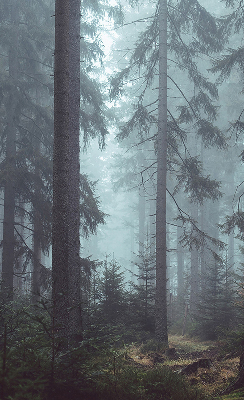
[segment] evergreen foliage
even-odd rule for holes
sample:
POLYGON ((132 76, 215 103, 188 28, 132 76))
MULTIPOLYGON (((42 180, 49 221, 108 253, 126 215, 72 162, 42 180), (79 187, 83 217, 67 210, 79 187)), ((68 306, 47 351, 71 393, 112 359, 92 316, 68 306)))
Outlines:
POLYGON ((204 289, 201 293, 195 317, 197 325, 194 333, 199 335, 204 340, 216 340, 223 332, 232 330, 237 320, 237 311, 235 306, 236 296, 233 278, 233 274, 230 269, 219 257, 215 257, 213 264, 208 266, 204 279, 204 289))

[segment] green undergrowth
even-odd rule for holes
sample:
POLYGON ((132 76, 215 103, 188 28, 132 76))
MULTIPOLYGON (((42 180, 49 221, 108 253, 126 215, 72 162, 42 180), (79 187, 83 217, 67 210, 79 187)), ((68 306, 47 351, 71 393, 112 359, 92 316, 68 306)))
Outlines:
POLYGON ((214 400, 233 400, 237 399, 240 400, 244 400, 244 389, 240 389, 242 390, 237 390, 230 394, 221 396, 219 397, 215 397, 214 400))
POLYGON ((37 366, 23 364, 18 367, 11 366, 0 376, 1 400, 65 400, 69 399, 76 400, 170 400, 202 400, 206 399, 203 394, 190 386, 184 378, 173 372, 166 367, 157 368, 145 371, 139 368, 135 367, 126 366, 124 362, 117 361, 116 366, 114 359, 113 352, 111 352, 109 357, 100 356, 99 360, 87 360, 90 362, 79 362, 76 357, 70 355, 56 366, 55 374, 51 376, 51 368, 43 370, 40 365, 38 370, 37 366))

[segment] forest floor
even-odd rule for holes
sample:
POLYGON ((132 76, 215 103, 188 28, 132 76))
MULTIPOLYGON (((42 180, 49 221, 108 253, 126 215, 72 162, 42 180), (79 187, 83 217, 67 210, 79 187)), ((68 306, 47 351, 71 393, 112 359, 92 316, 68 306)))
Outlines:
POLYGON ((128 350, 128 359, 134 366, 145 369, 149 369, 161 366, 167 366, 178 374, 185 367, 200 359, 211 359, 210 367, 201 368, 199 366, 196 371, 185 375, 190 384, 200 389, 211 398, 222 399, 244 399, 244 395, 239 393, 235 395, 223 396, 219 397, 222 391, 224 390, 237 378, 240 358, 232 354, 226 354, 223 350, 223 348, 219 342, 203 342, 196 339, 173 335, 169 337, 169 350, 165 352, 147 350, 147 345, 139 347, 133 346, 128 350))

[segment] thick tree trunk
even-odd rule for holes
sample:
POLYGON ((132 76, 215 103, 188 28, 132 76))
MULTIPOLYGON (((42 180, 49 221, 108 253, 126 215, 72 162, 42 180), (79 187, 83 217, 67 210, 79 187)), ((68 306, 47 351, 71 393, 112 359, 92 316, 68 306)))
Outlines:
POLYGON ((168 344, 167 319, 167 294, 166 285, 167 281, 166 276, 166 191, 167 148, 167 0, 160 0, 159 3, 159 93, 158 116, 157 160, 157 188, 156 211, 156 295, 155 308, 156 326, 155 332, 157 341, 168 344))
POLYGON ((81 0, 72 0, 70 3, 69 41, 69 72, 70 76, 69 87, 69 108, 70 112, 69 129, 69 211, 68 227, 69 243, 69 272, 70 288, 69 292, 70 312, 70 317, 69 333, 72 338, 77 339, 81 338, 81 331, 82 327, 81 316, 81 281, 79 257, 80 249, 79 229, 80 229, 79 193, 80 189, 79 184, 80 179, 79 148, 80 110, 80 18, 81 12, 80 8, 81 4, 81 0))
POLYGON ((14 179, 15 175, 16 139, 16 128, 14 123, 14 119, 17 97, 15 92, 18 67, 18 55, 17 51, 18 35, 17 6, 15 7, 12 3, 11 8, 12 36, 10 39, 9 58, 9 82, 10 86, 8 104, 6 108, 6 117, 7 121, 6 132, 6 173, 4 191, 4 209, 3 232, 2 270, 2 292, 4 301, 9 301, 13 300, 13 283, 14 261, 15 238, 14 233, 15 207, 15 190, 14 179))
POLYGON ((80 96, 80 0, 66 0, 60 1, 56 0, 55 13, 55 61, 54 84, 54 150, 53 173, 53 291, 54 318, 60 334, 69 339, 80 339, 82 331, 81 318, 80 276, 79 253, 79 226, 80 222, 79 203, 79 118, 80 96))
POLYGON ((69 252, 68 235, 69 201, 68 197, 69 179, 69 158, 68 154, 69 130, 69 28, 69 0, 56 0, 55 5, 55 49, 54 82, 54 134, 53 157, 53 216, 52 239, 52 292, 54 323, 59 336, 68 337, 69 317, 69 283, 68 266, 69 252))

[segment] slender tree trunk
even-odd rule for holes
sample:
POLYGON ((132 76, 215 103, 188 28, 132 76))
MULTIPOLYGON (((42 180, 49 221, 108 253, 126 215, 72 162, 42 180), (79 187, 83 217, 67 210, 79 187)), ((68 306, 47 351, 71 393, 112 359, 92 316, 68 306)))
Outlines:
MULTIPOLYGON (((199 300, 199 295, 198 293, 199 289, 198 284, 199 280, 198 265, 198 251, 195 245, 193 243, 191 250, 191 269, 190 274, 191 272, 190 281, 190 312, 194 315, 196 312, 197 308, 197 304, 199 300)), ((197 204, 192 203, 194 204, 191 204, 191 218, 195 221, 197 221, 198 215, 198 209, 197 204)))
POLYGON ((145 232, 145 192, 143 187, 142 184, 139 188, 139 258, 143 259, 144 252, 145 232))
POLYGON ((167 297, 166 282, 167 284, 166 273, 167 268, 166 265, 166 180, 167 158, 167 0, 160 0, 159 3, 159 93, 158 116, 157 160, 157 188, 156 211, 156 296, 155 307, 156 327, 155 332, 157 341, 168 344, 167 319, 167 297))
POLYGON ((10 39, 9 58, 9 81, 10 85, 8 102, 6 110, 6 117, 7 121, 6 132, 6 174, 4 190, 4 209, 3 232, 2 272, 2 289, 4 302, 13 300, 13 283, 14 261, 15 238, 14 233, 15 207, 15 190, 14 179, 15 175, 16 141, 16 129, 14 121, 14 117, 16 109, 16 104, 17 98, 15 90, 16 89, 18 65, 18 36, 17 5, 10 4, 10 8, 11 12, 12 36, 10 39))
MULTIPOLYGON (((149 225, 150 243, 150 253, 151 257, 154 257, 155 255, 155 228, 156 222, 155 224, 156 208, 156 203, 155 199, 151 198, 149 201, 149 208, 150 206, 149 213, 150 211, 149 220, 149 225)), ((151 188, 153 194, 153 188, 154 190, 153 184, 151 188)))
MULTIPOLYGON (((201 295, 205 294, 206 288, 207 268, 206 262, 207 258, 207 254, 205 246, 202 246, 200 252, 200 279, 201 295)), ((204 232, 208 231, 205 229, 207 228, 206 221, 207 218, 206 213, 206 200, 200 207, 200 226, 202 231, 204 232)))
MULTIPOLYGON (((42 254, 41 249, 41 240, 40 236, 41 236, 42 223, 40 214, 36 206, 34 212, 34 221, 33 228, 34 232, 33 237, 33 261, 32 284, 32 303, 36 303, 40 301, 41 283, 40 284, 41 278, 41 264, 42 260, 41 258, 42 254)), ((36 146, 36 155, 38 158, 38 154, 40 154, 40 142, 38 142, 36 146)), ((38 168, 35 169, 36 178, 38 178, 39 174, 38 168)), ((38 195, 38 189, 36 189, 35 197, 39 196, 38 195)))
MULTIPOLYGON (((144 273, 142 272, 143 266, 144 253, 145 247, 144 248, 145 241, 145 194, 144 187, 140 185, 139 190, 139 208, 138 206, 139 213, 138 218, 139 216, 139 236, 138 234, 139 240, 139 245, 138 264, 138 271, 139 277, 144 273)), ((143 284, 143 281, 140 277, 138 281, 140 286, 143 284)))
MULTIPOLYGON (((40 195, 40 192, 37 185, 35 189, 35 195, 36 203, 33 207, 33 216, 34 214, 33 228, 34 232, 33 237, 33 260, 32 283, 32 301, 34 304, 40 301, 41 289, 41 266, 42 258, 41 260, 42 255, 41 246, 41 238, 42 222, 40 212, 39 212, 37 203, 40 195)), ((37 136, 35 139, 35 153, 37 160, 41 154, 41 144, 40 140, 37 136)), ((40 171, 37 165, 35 168, 35 180, 37 183, 40 178, 40 171)), ((37 104, 40 104, 40 92, 38 89, 36 92, 36 98, 37 104)))
MULTIPOLYGON (((233 150, 231 150, 228 172, 229 188, 229 199, 228 204, 230 209, 229 213, 232 214, 233 210, 233 198, 235 191, 235 171, 234 166, 232 161, 233 159, 233 150)), ((234 253, 234 243, 235 237, 234 232, 231 232, 228 239, 228 263, 232 268, 233 269, 235 264, 234 253)))
POLYGON ((81 339, 81 297, 80 293, 79 234, 80 215, 79 210, 79 117, 80 95, 80 0, 56 0, 55 9, 55 61, 54 84, 54 149, 53 172, 53 272, 53 302, 55 323, 60 334, 71 339, 81 339))
MULTIPOLYGON (((15 267, 16 275, 14 281, 14 288, 16 289, 16 293, 17 295, 21 295, 23 291, 23 262, 24 258, 22 253, 21 255, 19 255, 15 261, 15 267)), ((25 222, 24 213, 24 203, 21 198, 18 201, 19 213, 18 220, 17 220, 20 224, 21 225, 15 227, 21 237, 24 238, 24 226, 25 222)))
POLYGON ((184 266, 183 249, 180 242, 180 238, 182 233, 182 229, 178 224, 177 227, 177 285, 178 283, 177 289, 177 293, 178 301, 182 303, 184 290, 184 266))

